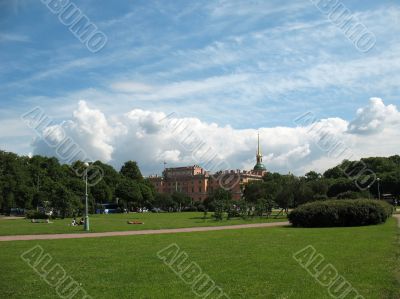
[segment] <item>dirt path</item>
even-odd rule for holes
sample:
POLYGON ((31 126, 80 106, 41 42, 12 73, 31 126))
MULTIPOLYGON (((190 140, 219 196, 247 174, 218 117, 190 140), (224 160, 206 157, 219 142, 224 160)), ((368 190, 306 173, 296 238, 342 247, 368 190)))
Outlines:
POLYGON ((275 227, 282 226, 288 226, 290 222, 274 222, 272 223, 265 223, 249 224, 237 225, 221 226, 203 227, 181 228, 171 229, 149 230, 125 231, 110 232, 92 233, 84 233, 62 234, 53 234, 31 235, 0 236, 0 241, 42 240, 65 239, 93 238, 101 237, 120 236, 139 235, 162 234, 182 233, 189 232, 215 231, 222 230, 229 230, 249 228, 275 227))

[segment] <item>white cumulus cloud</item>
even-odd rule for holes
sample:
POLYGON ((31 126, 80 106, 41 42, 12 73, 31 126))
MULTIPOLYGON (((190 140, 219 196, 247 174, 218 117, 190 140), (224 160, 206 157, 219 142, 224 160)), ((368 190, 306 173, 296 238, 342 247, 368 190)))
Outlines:
MULTIPOLYGON (((367 106, 359 109, 354 120, 349 122, 340 118, 317 119, 311 123, 297 123, 297 127, 279 127, 252 129, 236 129, 229 126, 221 126, 215 123, 208 123, 196 118, 187 118, 176 115, 167 115, 162 112, 136 109, 117 115, 106 115, 99 110, 92 108, 84 101, 80 101, 77 108, 72 114, 72 118, 62 124, 50 126, 44 129, 45 140, 55 143, 69 137, 92 158, 110 163, 118 169, 126 160, 137 160, 144 174, 160 173, 166 160, 168 167, 198 164, 209 170, 215 171, 221 169, 250 169, 254 166, 257 142, 257 135, 259 131, 265 166, 271 171, 278 171, 284 173, 292 172, 296 174, 303 174, 310 170, 323 171, 347 158, 356 159, 361 157, 381 155, 392 155, 398 153, 399 143, 399 134, 400 115, 395 106, 385 105, 381 99, 372 98, 367 106), (381 133, 375 139, 368 135, 379 131, 381 133), (346 156, 339 151, 345 147, 346 156)), ((55 150, 41 138, 34 142, 34 153, 57 156, 55 150)))
POLYGON ((349 132, 356 134, 374 134, 380 132, 385 128, 385 124, 394 124, 399 123, 400 119, 400 114, 395 105, 385 105, 382 99, 378 98, 371 98, 369 104, 365 107, 357 110, 357 116, 349 125, 349 132))

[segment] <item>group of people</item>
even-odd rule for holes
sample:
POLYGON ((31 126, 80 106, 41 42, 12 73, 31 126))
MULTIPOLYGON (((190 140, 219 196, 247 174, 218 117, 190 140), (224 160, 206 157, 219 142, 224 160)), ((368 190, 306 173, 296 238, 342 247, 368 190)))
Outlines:
POLYGON ((78 223, 78 221, 77 221, 75 217, 74 217, 71 223, 71 227, 72 226, 84 225, 85 221, 84 222, 84 218, 81 218, 78 223))

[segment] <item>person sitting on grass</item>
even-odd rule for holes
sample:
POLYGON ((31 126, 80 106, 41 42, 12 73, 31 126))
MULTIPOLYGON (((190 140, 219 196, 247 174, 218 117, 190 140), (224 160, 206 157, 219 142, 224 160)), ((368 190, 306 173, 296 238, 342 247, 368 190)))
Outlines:
POLYGON ((85 221, 84 222, 84 218, 81 218, 79 222, 79 225, 84 225, 85 221))
POLYGON ((70 225, 72 226, 76 226, 77 225, 76 218, 74 217, 70 225))

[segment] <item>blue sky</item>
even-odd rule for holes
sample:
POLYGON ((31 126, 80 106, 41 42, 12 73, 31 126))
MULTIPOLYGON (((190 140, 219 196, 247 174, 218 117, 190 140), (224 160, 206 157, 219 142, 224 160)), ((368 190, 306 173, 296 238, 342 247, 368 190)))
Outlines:
POLYGON ((295 127, 293 120, 302 113, 310 111, 320 118, 340 118, 350 123, 356 116, 356 110, 367 105, 370 97, 380 97, 386 105, 397 105, 399 100, 400 58, 400 6, 398 1, 341 1, 352 13, 376 38, 376 45, 366 53, 360 52, 338 27, 309 0, 295 1, 224 1, 72 1, 108 38, 108 44, 98 53, 91 53, 42 2, 34 0, 0 1, 0 113, 1 123, 0 148, 24 154, 35 151, 32 141, 35 135, 20 123, 20 115, 35 106, 41 106, 58 121, 71 119, 79 101, 83 100, 93 109, 98 109, 109 119, 118 119, 123 114, 134 109, 177 114, 237 130, 266 128, 295 127))

